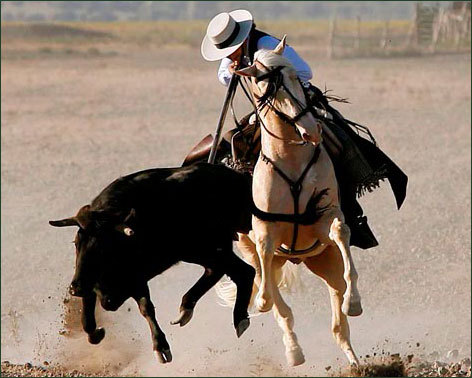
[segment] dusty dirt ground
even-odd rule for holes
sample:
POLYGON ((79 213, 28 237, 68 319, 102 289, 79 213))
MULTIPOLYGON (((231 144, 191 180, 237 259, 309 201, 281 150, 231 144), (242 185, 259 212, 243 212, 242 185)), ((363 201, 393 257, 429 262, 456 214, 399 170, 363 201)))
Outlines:
MULTIPOLYGON (((251 326, 243 337, 237 340, 232 327, 230 309, 217 306, 214 290, 199 303, 193 320, 184 328, 172 328, 169 323, 176 315, 181 296, 198 278, 201 268, 182 264, 151 281, 151 290, 159 320, 173 349, 174 361, 166 366, 159 365, 153 356, 149 332, 134 303, 128 301, 117 313, 98 313, 99 323, 107 328, 107 336, 99 346, 88 345, 84 333, 75 330, 63 337, 64 306, 63 300, 74 269, 73 229, 53 229, 47 221, 72 215, 117 176, 151 167, 179 166, 188 150, 205 135, 214 131, 225 90, 216 80, 217 65, 204 62, 196 48, 142 46, 125 50, 116 45, 80 51, 17 47, 2 41, 1 82, 1 271, 2 361, 40 365, 44 362, 67 369, 92 373, 165 376, 325 376, 345 367, 346 361, 331 337, 329 299, 323 283, 300 267, 303 288, 286 296, 293 308, 298 336, 308 362, 297 368, 286 367, 280 331, 270 314, 253 318, 251 326)), ((381 147, 409 176, 409 191, 403 208, 398 212, 387 183, 361 200, 381 246, 367 251, 353 248, 365 314, 350 320, 352 344, 360 356, 387 353, 413 354, 423 361, 448 361, 447 351, 454 363, 470 356, 471 338, 470 252, 471 144, 470 54, 384 59, 327 60, 304 45, 299 51, 315 70, 314 84, 350 99, 351 104, 337 106, 347 118, 369 126, 381 147)), ((245 105, 240 101, 237 112, 243 116, 245 105)))

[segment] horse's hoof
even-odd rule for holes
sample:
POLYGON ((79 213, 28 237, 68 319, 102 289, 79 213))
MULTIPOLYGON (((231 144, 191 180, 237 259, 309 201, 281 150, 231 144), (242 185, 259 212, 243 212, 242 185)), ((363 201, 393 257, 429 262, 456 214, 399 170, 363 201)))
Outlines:
POLYGON ((97 328, 94 332, 88 335, 88 342, 95 345, 100 343, 103 339, 105 335, 105 329, 103 328, 97 328))
POLYGON ((342 307, 342 311, 345 315, 355 317, 355 316, 359 316, 362 314, 363 310, 360 301, 356 302, 351 302, 350 304, 348 300, 344 300, 343 303, 342 307))
POLYGON ((273 302, 270 300, 265 299, 259 296, 256 299, 256 306, 259 312, 267 312, 271 310, 273 305, 273 302))
POLYGON ((155 351, 158 361, 163 364, 168 363, 172 361, 172 355, 170 351, 170 349, 161 349, 163 350, 159 350, 155 351))
POLYGON ((250 320, 247 318, 242 320, 241 320, 235 328, 236 329, 236 333, 238 338, 246 331, 250 324, 250 320))
POLYGON ((302 364, 305 362, 305 358, 303 353, 301 349, 297 348, 289 351, 286 351, 286 356, 287 362, 289 366, 297 366, 302 364))
POLYGON ((171 325, 175 325, 179 324, 181 328, 182 327, 185 326, 191 319, 193 316, 193 309, 185 309, 180 311, 180 315, 178 319, 170 322, 171 325))

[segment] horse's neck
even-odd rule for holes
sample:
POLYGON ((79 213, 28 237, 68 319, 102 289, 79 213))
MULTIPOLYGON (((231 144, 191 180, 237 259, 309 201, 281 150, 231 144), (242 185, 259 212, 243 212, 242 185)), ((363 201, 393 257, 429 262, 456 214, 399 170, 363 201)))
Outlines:
POLYGON ((288 143, 289 140, 299 141, 300 137, 295 131, 293 127, 284 123, 276 118, 268 116, 263 118, 263 122, 270 131, 279 137, 285 139, 285 141, 277 139, 267 133, 267 131, 263 129, 261 131, 261 147, 263 154, 273 161, 275 163, 282 168, 285 167, 292 170, 294 174, 301 173, 313 155, 314 151, 314 145, 308 144, 301 146, 288 143))

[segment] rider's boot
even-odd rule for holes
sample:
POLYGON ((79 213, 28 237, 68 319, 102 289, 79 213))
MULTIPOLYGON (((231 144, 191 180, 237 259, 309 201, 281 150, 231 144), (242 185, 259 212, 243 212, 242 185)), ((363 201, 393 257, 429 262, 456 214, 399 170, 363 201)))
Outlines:
POLYGON ((378 242, 375 237, 367 222, 367 217, 363 215, 363 211, 355 196, 355 194, 352 190, 347 193, 345 191, 341 201, 341 208, 345 216, 345 220, 350 229, 351 233, 350 245, 356 246, 363 249, 371 248, 377 246, 378 242))

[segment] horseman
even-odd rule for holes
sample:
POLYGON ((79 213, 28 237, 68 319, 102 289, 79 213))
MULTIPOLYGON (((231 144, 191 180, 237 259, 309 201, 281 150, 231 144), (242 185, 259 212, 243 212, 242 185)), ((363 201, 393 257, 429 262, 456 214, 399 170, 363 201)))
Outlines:
MULTIPOLYGON (((282 54, 292 63, 304 90, 308 105, 314 117, 323 121, 323 143, 333 162, 340 189, 341 207, 351 231, 351 239, 350 244, 365 249, 377 246, 378 242, 370 229, 357 197, 379 186, 379 181, 388 178, 399 209, 406 194, 407 177, 376 145, 373 137, 367 128, 344 118, 329 102, 343 99, 326 95, 311 83, 312 71, 308 64, 302 59, 292 47, 287 46, 282 54), (368 139, 360 136, 361 132, 367 135, 368 139)), ((236 69, 251 65, 256 51, 262 49, 273 50, 280 41, 273 36, 257 29, 250 12, 246 10, 236 10, 228 13, 224 12, 217 15, 211 20, 201 46, 202 56, 209 61, 221 60, 218 72, 218 79, 224 85, 228 86, 236 69)), ((226 134, 219 146, 219 156, 221 161, 235 168, 253 167, 260 151, 260 132, 258 118, 253 112, 238 121, 235 119, 237 127, 226 134)), ((208 154, 210 145, 202 142, 187 156, 185 165, 203 157, 202 151, 208 154)))

